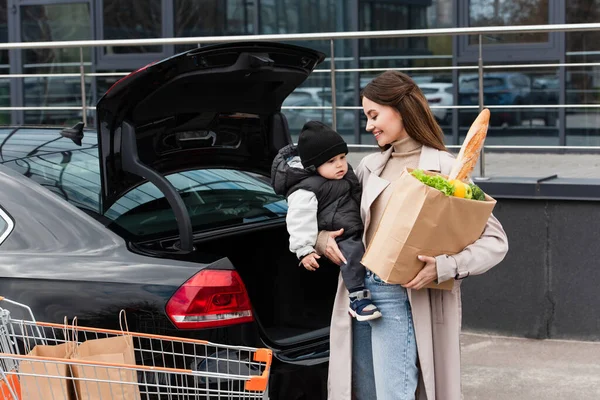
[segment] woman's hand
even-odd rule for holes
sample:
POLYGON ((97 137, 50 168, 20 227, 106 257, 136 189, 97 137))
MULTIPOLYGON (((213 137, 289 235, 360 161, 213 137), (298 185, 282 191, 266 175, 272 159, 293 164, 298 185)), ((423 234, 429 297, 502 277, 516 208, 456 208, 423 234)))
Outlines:
POLYGON ((341 230, 329 232, 329 238, 328 236, 326 247, 323 255, 331 261, 337 265, 346 264, 346 260, 340 250, 335 239, 337 237, 343 234, 344 230, 343 227, 341 230))
POLYGON ((418 259, 426 263, 422 270, 421 270, 413 280, 403 286, 406 288, 414 290, 419 290, 423 288, 423 287, 437 279, 437 265, 435 257, 422 256, 418 256, 418 259))

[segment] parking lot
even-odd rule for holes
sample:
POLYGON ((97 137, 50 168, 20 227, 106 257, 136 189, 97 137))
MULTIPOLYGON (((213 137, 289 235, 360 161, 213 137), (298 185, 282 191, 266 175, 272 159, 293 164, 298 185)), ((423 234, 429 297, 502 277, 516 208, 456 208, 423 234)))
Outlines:
POLYGON ((462 353, 462 381, 464 400, 562 400, 566 399, 589 400, 600 398, 600 366, 597 361, 600 357, 600 343, 588 342, 552 340, 540 340, 506 337, 464 332, 461 337, 462 353))

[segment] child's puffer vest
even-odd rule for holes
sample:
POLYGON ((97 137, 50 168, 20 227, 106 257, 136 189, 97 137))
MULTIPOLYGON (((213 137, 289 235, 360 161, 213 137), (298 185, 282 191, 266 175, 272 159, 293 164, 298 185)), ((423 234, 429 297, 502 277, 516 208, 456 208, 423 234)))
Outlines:
POLYGON ((301 168, 291 167, 288 162, 298 155, 296 146, 288 145, 280 150, 272 163, 271 178, 272 186, 277 194, 289 197, 295 190, 302 189, 314 192, 318 202, 317 218, 319 231, 324 230, 333 231, 345 228, 342 238, 349 237, 362 232, 363 224, 360 215, 360 208, 361 188, 358 180, 350 165, 344 178, 339 180, 329 180, 322 177, 315 172, 311 172, 301 168))

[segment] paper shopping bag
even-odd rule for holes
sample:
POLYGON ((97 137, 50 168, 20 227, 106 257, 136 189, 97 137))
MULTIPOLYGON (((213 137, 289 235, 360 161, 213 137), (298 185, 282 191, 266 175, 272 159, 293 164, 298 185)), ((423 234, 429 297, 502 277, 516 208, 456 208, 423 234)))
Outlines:
MULTIPOLYGON (((481 235, 496 203, 494 199, 486 195, 486 201, 480 201, 448 196, 436 189, 426 185, 410 174, 411 170, 406 168, 394 184, 394 188, 379 224, 362 260, 362 264, 375 273, 388 283, 403 284, 410 282, 425 265, 417 259, 417 255, 435 256, 456 254, 477 240, 481 235)), ((427 286, 431 288, 452 290, 453 280, 449 280, 438 285, 434 283, 427 286)))
POLYGON ((141 399, 138 386, 137 374, 135 370, 125 368, 128 366, 135 367, 135 357, 132 337, 128 335, 107 338, 88 340, 76 347, 71 358, 72 364, 71 366, 78 400, 98 400, 102 399, 125 400, 132 400, 141 399), (86 365, 77 363, 78 361, 108 363, 113 367, 99 365, 86 365))
POLYGON ((54 360, 24 360, 20 362, 19 369, 20 380, 21 400, 45 400, 49 399, 62 400, 67 400, 72 398, 73 390, 68 362, 73 348, 73 343, 65 343, 57 345, 36 345, 27 355, 38 357, 47 357, 65 359, 61 362, 54 360))

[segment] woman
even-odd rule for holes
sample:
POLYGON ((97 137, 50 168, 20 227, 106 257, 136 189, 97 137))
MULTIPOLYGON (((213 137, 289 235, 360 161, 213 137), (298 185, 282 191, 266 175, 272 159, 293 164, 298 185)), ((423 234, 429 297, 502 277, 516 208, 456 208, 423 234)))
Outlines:
MULTIPOLYGON (((461 400, 460 371, 460 345, 459 340, 461 320, 460 280, 468 276, 483 273, 499 263, 508 251, 507 237, 497 219, 491 216, 480 238, 461 252, 452 256, 419 257, 426 265, 412 281, 404 285, 386 284, 376 275, 368 271, 364 283, 384 316, 375 322, 352 322, 348 314, 348 293, 340 278, 332 319, 329 386, 329 400, 355 399, 362 400, 414 399, 416 394, 420 400, 461 400), (455 278, 453 291, 422 289, 436 278, 440 282, 455 278)), ((355 170, 362 185, 361 214, 365 227, 363 241, 368 246, 383 214, 384 208, 394 188, 394 182, 405 167, 436 171, 446 174, 450 172, 454 159, 446 150, 441 129, 436 122, 421 91, 406 74, 388 70, 368 84, 361 94, 363 110, 368 119, 366 129, 373 133, 382 152, 366 156, 355 170)), ((334 239, 342 232, 323 232, 318 235, 317 251, 338 265, 344 260, 334 239)))

